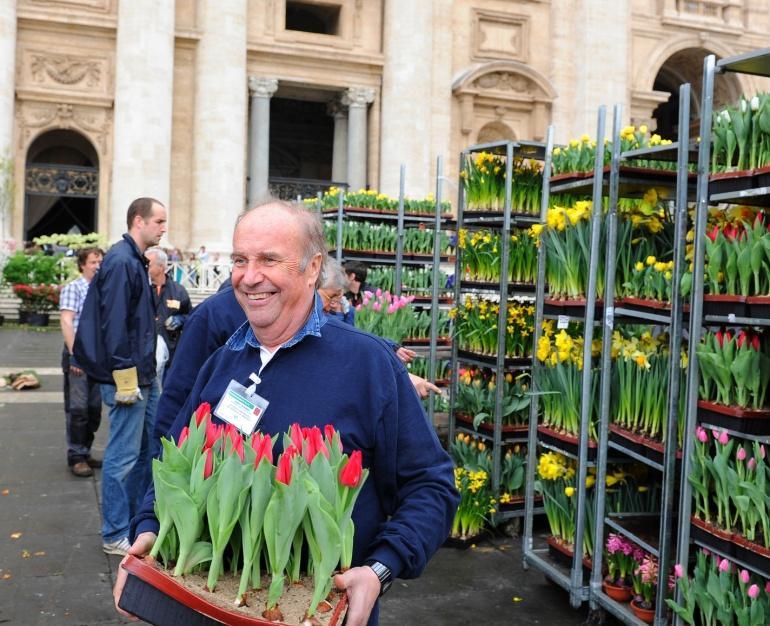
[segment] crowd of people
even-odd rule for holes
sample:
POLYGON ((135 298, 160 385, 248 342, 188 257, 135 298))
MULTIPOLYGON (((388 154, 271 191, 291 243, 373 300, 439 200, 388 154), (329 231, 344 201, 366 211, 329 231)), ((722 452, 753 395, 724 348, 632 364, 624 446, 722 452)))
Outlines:
MULTIPOLYGON (((413 351, 355 329, 355 307, 366 288, 366 267, 356 263, 342 267, 328 256, 319 217, 296 204, 273 200, 243 212, 233 234, 232 272, 217 292, 193 309, 184 286, 174 276, 173 256, 157 246, 166 230, 166 208, 157 199, 139 198, 128 207, 126 235, 105 254, 96 247, 80 251, 77 264, 82 276, 64 288, 61 300, 68 465, 75 476, 92 476, 94 468, 102 467, 102 536, 104 553, 146 555, 152 547, 158 529, 151 472, 151 457, 160 453, 160 437, 177 437, 201 401, 214 406, 233 383, 247 396, 269 401, 258 428, 269 435, 284 432, 292 422, 308 427, 334 424, 346 448, 360 449, 371 474, 353 512, 355 524, 354 567, 334 580, 349 598, 348 625, 377 624, 377 599, 395 577, 417 577, 448 534, 458 501, 451 462, 427 420, 418 397, 441 391, 426 380, 410 375, 404 366, 416 355, 413 351), (110 431, 103 461, 91 457, 91 445, 100 423, 101 403, 107 406, 110 431)), ((114 591, 116 608, 126 576, 121 569, 114 591)), ((215 422, 228 422, 229 415, 214 411, 215 422)), ((202 245, 197 260, 208 263, 208 253, 202 245)))

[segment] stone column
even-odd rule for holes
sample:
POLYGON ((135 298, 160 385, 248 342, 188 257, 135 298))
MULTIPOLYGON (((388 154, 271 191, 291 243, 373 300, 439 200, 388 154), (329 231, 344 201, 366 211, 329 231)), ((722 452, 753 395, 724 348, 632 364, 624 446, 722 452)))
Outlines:
POLYGON ((443 0, 438 7, 434 1, 386 0, 383 18, 383 53, 384 59, 381 102, 380 191, 393 196, 398 196, 400 164, 406 164, 406 195, 421 197, 435 190, 435 164, 432 153, 435 104, 443 99, 436 116, 437 129, 448 127, 448 117, 444 108, 451 105, 451 55, 445 51, 451 50, 452 27, 451 23, 452 7, 446 15, 442 13, 443 0), (436 62, 439 55, 444 57, 449 67, 448 85, 443 74, 442 64, 436 62), (442 47, 448 36, 448 47, 442 47), (438 44, 434 55, 434 43, 438 44))
POLYGON ((347 111, 340 101, 335 101, 328 103, 327 112, 333 117, 334 123, 332 169, 331 179, 335 182, 346 182, 347 178, 347 160, 348 124, 347 111))
POLYGON ((367 132, 367 105, 374 100, 375 89, 366 87, 352 87, 344 93, 343 104, 348 105, 347 181, 349 190, 356 191, 366 186, 367 132))
POLYGON ((198 3, 198 25, 201 35, 196 54, 194 132, 194 177, 192 217, 189 239, 192 248, 205 244, 209 250, 225 252, 230 250, 235 219, 245 206, 245 175, 247 96, 244 80, 246 74, 247 0, 204 0, 198 3))
POLYGON ((175 2, 171 0, 159 3, 154 0, 136 0, 119 3, 118 16, 114 110, 114 151, 112 175, 112 195, 108 233, 109 241, 117 240, 126 230, 126 212, 131 200, 141 196, 152 196, 167 205, 169 201, 171 153, 175 2))
POLYGON ((12 150, 13 138, 15 90, 15 76, 16 66, 15 61, 17 20, 16 7, 16 0, 0 0, 0 59, 4 59, 0 66, 0 242, 10 237, 11 208, 13 204, 11 184, 12 180, 11 164, 14 155, 12 150))
POLYGON ((269 78, 254 76, 250 76, 248 80, 250 96, 249 145, 249 205, 267 196, 268 192, 270 121, 270 99, 277 90, 279 81, 275 78, 269 78))

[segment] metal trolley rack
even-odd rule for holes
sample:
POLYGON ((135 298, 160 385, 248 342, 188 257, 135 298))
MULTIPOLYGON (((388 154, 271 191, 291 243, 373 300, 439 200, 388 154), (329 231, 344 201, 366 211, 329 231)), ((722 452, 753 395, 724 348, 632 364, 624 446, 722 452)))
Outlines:
MULTIPOLYGON (((687 384, 687 408, 682 467, 682 486, 679 510, 678 563, 685 564, 689 561, 691 537, 692 489, 687 478, 691 474, 694 442, 698 423, 709 426, 699 413, 698 400, 699 376, 696 351, 704 326, 713 325, 746 326, 770 326, 770 321, 767 317, 704 315, 704 275, 706 222, 709 206, 722 203, 728 203, 769 207, 770 203, 770 186, 752 186, 738 191, 718 192, 709 178, 712 135, 713 99, 715 75, 728 72, 743 73, 770 77, 770 47, 761 50, 716 61, 712 54, 704 60, 697 186, 697 200, 695 224, 694 263, 690 320, 689 369, 687 384)), ((766 577, 770 576, 770 567, 758 566, 733 555, 725 554, 723 550, 702 539, 696 539, 694 543, 730 560, 741 567, 766 577)), ((770 435, 754 435, 728 429, 729 434, 750 441, 770 442, 770 435)), ((681 618, 676 617, 676 624, 682 624, 681 618)))
MULTIPOLYGON (((499 295, 500 301, 497 324, 497 353, 495 357, 460 353, 456 339, 452 341, 450 391, 449 442, 454 439, 457 431, 479 437, 491 443, 493 455, 492 486, 496 493, 499 489, 503 446, 527 442, 526 433, 503 434, 502 418, 504 395, 504 384, 497 384, 495 388, 495 402, 492 433, 484 433, 456 423, 454 406, 457 395, 458 377, 458 362, 493 369, 497 381, 502 381, 506 372, 529 369, 529 361, 522 359, 505 359, 507 300, 512 297, 532 298, 534 292, 508 283, 510 242, 512 227, 528 227, 540 220, 536 215, 513 214, 512 205, 513 164, 516 157, 542 161, 549 152, 543 143, 519 141, 506 141, 474 145, 461 152, 460 165, 461 172, 468 155, 483 151, 506 155, 505 186, 504 212, 466 212, 466 203, 464 187, 460 178, 457 218, 457 228, 485 228, 498 229, 501 234, 501 267, 499 285, 475 286, 463 280, 462 250, 457 250, 455 264, 455 284, 454 301, 459 305, 462 293, 499 295)), ((492 522, 497 523, 523 515, 523 508, 498 512, 492 522)))

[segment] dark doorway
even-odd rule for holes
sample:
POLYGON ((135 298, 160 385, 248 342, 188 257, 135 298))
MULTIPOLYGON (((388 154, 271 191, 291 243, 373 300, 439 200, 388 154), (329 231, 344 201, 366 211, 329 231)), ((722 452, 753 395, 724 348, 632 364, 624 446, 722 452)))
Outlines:
POLYGON ((322 180, 331 180, 333 147, 334 125, 333 119, 327 112, 327 103, 274 97, 271 99, 270 122, 269 177, 277 177, 322 180))
POLYGON ((98 210, 98 157, 92 144, 79 133, 69 130, 54 130, 43 134, 34 141, 28 151, 25 176, 25 203, 24 226, 25 239, 30 240, 39 236, 61 233, 85 234, 96 231, 98 210))

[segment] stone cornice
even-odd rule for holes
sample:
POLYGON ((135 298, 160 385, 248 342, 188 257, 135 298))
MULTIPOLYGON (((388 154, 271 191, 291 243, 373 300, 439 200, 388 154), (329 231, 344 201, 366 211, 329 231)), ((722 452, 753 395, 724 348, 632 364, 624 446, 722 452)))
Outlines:
POLYGON ((38 31, 60 32, 69 31, 74 27, 86 31, 101 31, 114 36, 117 30, 117 18, 113 16, 99 16, 91 14, 74 12, 62 13, 58 11, 51 11, 28 8, 19 8, 17 15, 19 27, 33 28, 38 31))
POLYGON ((16 95, 19 100, 26 100, 40 102, 65 103, 77 104, 100 107, 112 108, 114 103, 114 98, 107 96, 100 96, 81 92, 57 90, 55 93, 49 90, 27 89, 16 89, 16 95))
POLYGON ((352 52, 348 50, 341 50, 298 43, 286 44, 278 42, 259 42, 252 40, 247 42, 247 52, 252 55, 267 55, 290 58, 300 60, 304 63, 314 64, 319 61, 333 61, 347 67, 374 67, 380 69, 384 66, 384 55, 352 52))

